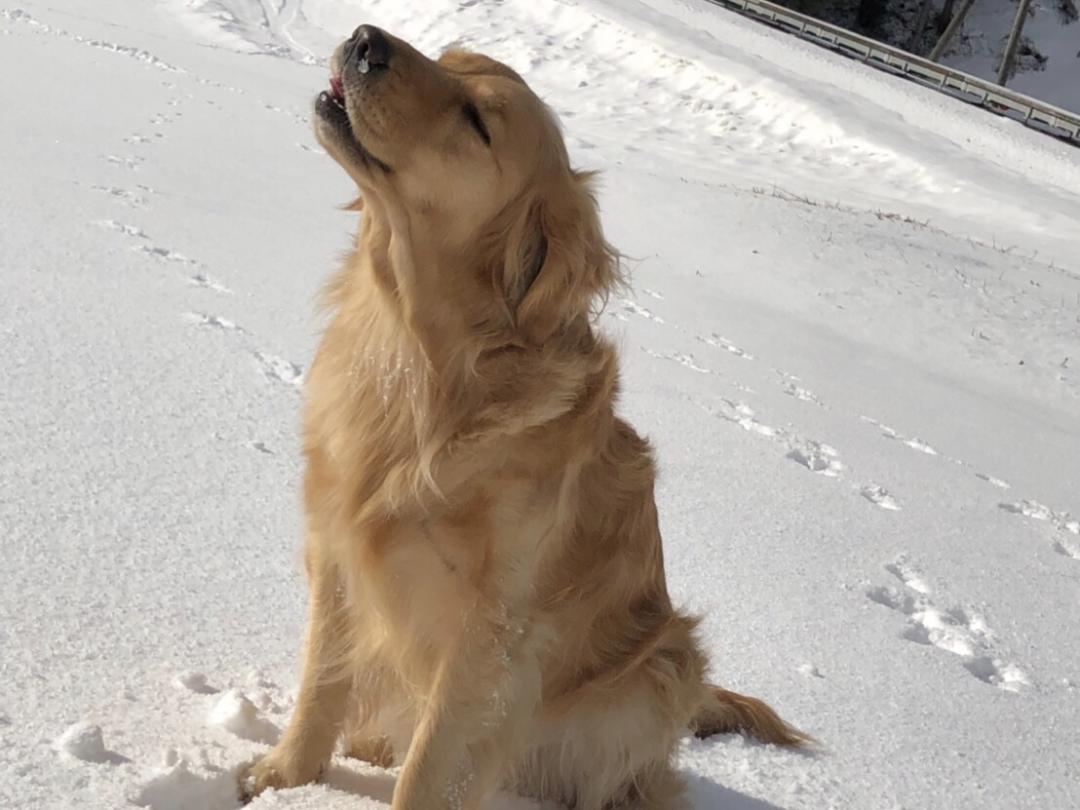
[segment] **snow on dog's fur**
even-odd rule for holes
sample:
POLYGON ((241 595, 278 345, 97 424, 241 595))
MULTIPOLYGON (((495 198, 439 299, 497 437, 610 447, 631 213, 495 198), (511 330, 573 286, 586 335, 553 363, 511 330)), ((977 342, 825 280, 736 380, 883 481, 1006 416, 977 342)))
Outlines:
POLYGON ((603 237, 588 175, 573 171, 553 116, 514 71, 481 55, 452 51, 435 62, 380 30, 363 26, 333 54, 331 89, 316 100, 316 135, 361 189, 363 216, 357 247, 325 294, 332 317, 307 382, 305 489, 310 616, 302 686, 292 722, 279 745, 244 776, 248 795, 316 780, 342 734, 351 753, 378 764, 403 763, 393 802, 395 810, 477 809, 498 786, 587 810, 679 807, 682 785, 670 762, 677 739, 688 728, 700 736, 739 729, 780 745, 806 741, 761 702, 707 685, 693 618, 677 613, 668 597, 653 489, 655 473, 649 445, 614 413, 618 379, 616 351, 592 329, 591 310, 620 280, 616 254, 603 237))

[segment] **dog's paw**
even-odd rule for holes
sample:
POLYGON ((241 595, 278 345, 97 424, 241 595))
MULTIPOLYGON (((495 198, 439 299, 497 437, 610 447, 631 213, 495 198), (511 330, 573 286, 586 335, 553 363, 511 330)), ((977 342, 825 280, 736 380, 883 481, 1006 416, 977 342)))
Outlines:
POLYGON ((240 771, 238 779, 239 798, 245 805, 267 789, 277 790, 296 787, 314 782, 320 777, 323 769, 321 765, 313 766, 306 766, 292 757, 280 756, 276 749, 265 757, 240 771))

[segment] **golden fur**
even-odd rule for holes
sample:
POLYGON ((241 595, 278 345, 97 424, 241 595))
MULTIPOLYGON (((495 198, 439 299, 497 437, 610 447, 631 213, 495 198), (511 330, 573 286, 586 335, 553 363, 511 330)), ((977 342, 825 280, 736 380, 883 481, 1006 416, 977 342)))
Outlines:
POLYGON ((573 171, 554 117, 511 69, 479 55, 451 51, 435 62, 386 34, 390 63, 365 72, 350 64, 360 32, 337 50, 331 67, 343 87, 343 110, 324 95, 316 105, 318 138, 359 185, 364 213, 356 248, 326 292, 330 321, 308 379, 305 425, 307 539, 310 615, 302 685, 293 720, 280 744, 244 776, 248 794, 314 781, 342 737, 348 752, 381 765, 402 763, 393 810, 479 809, 498 786, 584 810, 679 808, 682 787, 670 760, 679 735, 744 731, 770 742, 796 746, 807 740, 761 703, 705 684, 706 659, 695 638, 695 620, 675 611, 668 596, 653 489, 655 473, 649 445, 613 412, 618 384, 617 353, 592 327, 590 309, 620 282, 617 255, 604 239, 587 175, 573 171))

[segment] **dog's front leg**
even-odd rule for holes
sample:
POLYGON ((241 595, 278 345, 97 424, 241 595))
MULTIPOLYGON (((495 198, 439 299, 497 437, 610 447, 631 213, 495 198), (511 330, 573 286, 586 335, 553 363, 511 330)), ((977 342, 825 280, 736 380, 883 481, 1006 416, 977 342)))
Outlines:
POLYGON ((498 786, 505 768, 518 749, 522 733, 528 730, 540 693, 539 669, 532 639, 522 624, 506 617, 505 611, 476 608, 465 617, 459 636, 440 662, 433 687, 421 715, 394 794, 392 810, 475 810, 498 786))
POLYGON ((338 571, 326 561, 319 548, 318 537, 313 535, 308 540, 306 562, 309 584, 309 617, 302 680, 294 714, 283 737, 274 749, 242 776, 241 791, 246 800, 271 787, 277 789, 297 786, 314 781, 328 762, 341 729, 351 682, 347 661, 348 647, 344 592, 338 571))

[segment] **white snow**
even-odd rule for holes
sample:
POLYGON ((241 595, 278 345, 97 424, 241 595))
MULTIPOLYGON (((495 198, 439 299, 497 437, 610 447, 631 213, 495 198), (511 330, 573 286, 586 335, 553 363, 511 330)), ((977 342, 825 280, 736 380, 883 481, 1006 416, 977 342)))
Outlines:
MULTIPOLYGON (((600 323, 623 347, 623 411, 654 443, 663 473, 657 489, 671 590, 678 603, 704 615, 702 632, 718 683, 760 696, 824 743, 820 754, 792 754, 731 736, 682 746, 693 810, 789 808, 1063 810, 1080 806, 1080 636, 1080 151, 695 0, 523 0, 404 3, 394 0, 64 0, 10 0, 0 6, 0 348, 0 544, 0 807, 13 809, 236 808, 235 774, 286 727, 298 678, 305 596, 300 558, 299 416, 303 379, 319 334, 313 299, 356 228, 350 181, 312 141, 309 101, 326 83, 324 55, 360 21, 381 24, 432 53, 454 41, 487 51, 517 68, 560 114, 576 164, 602 170, 600 194, 608 236, 625 254, 637 294, 611 302, 600 323)), ((387 808, 395 774, 336 758, 323 784, 269 794, 251 807, 387 808)), ((535 805, 502 795, 493 810, 535 810, 535 805)))
POLYGON ((209 724, 223 729, 240 738, 272 745, 280 738, 279 731, 272 723, 260 716, 259 710, 251 700, 238 689, 231 689, 218 699, 207 717, 209 724))
POLYGON ((108 751, 105 746, 102 730, 99 726, 84 722, 78 722, 68 727, 55 741, 53 746, 56 751, 63 756, 90 763, 105 763, 118 760, 117 755, 108 751))
POLYGON ((201 776, 192 771, 186 761, 181 760, 164 766, 147 780, 137 791, 128 798, 129 805, 150 808, 154 810, 204 810, 208 808, 231 808, 238 807, 235 776, 224 769, 207 777, 201 776))
POLYGON ((174 684, 183 689, 200 694, 215 694, 218 690, 208 683, 207 677, 202 673, 190 671, 185 671, 178 674, 174 680, 174 684))

